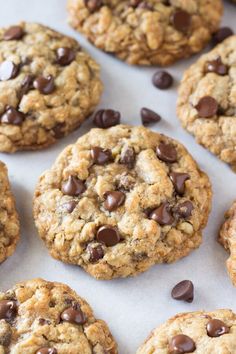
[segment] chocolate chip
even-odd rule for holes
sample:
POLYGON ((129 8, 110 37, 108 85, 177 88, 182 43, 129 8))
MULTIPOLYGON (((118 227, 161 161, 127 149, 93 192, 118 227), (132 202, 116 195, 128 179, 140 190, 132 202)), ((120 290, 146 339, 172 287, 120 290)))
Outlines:
POLYGON ((25 115, 21 112, 12 107, 8 107, 8 108, 5 112, 1 117, 1 123, 16 125, 21 125, 25 119, 25 115))
POLYGON ((223 63, 220 57, 215 58, 217 59, 207 62, 206 65, 205 72, 208 73, 215 73, 222 76, 226 75, 228 72, 228 67, 225 65, 223 63))
POLYGON ((63 203, 63 208, 64 208, 66 209, 68 213, 72 213, 75 208, 77 204, 74 200, 72 200, 68 202, 64 204, 63 203))
POLYGON ((74 50, 70 48, 66 47, 62 47, 57 49, 57 63, 62 66, 66 66, 70 64, 73 60, 74 61, 76 56, 74 50))
POLYGON ((175 285, 175 286, 172 290, 171 295, 173 299, 178 300, 183 300, 190 303, 193 301, 194 295, 194 288, 193 283, 189 280, 184 280, 175 285))
POLYGON ((101 245, 94 246, 90 245, 88 245, 88 250, 90 257, 89 259, 91 263, 96 263, 98 260, 103 258, 104 256, 104 251, 101 245))
POLYGON ((36 79, 34 80, 33 84, 35 88, 35 89, 39 90, 39 92, 46 95, 51 94, 54 90, 55 88, 54 79, 52 75, 50 75, 46 77, 42 76, 40 76, 36 79))
POLYGON ((17 306, 16 301, 8 300, 1 300, 0 303, 0 320, 3 319, 7 321, 11 321, 14 320, 17 315, 17 306))
POLYGON ((16 77, 19 71, 19 65, 17 65, 11 61, 7 60, 3 62, 2 62, 0 66, 0 80, 2 81, 6 81, 12 79, 16 77))
POLYGON ((164 90, 170 88, 173 84, 173 78, 168 72, 164 71, 156 71, 158 72, 154 73, 152 80, 153 85, 158 88, 162 90, 164 90))
POLYGON ((163 161, 169 163, 173 163, 177 161, 177 153, 176 149, 173 145, 164 143, 160 143, 158 147, 156 149, 156 153, 158 158, 163 161))
POLYGON ((34 76, 29 74, 30 75, 26 75, 21 84, 20 92, 19 93, 19 97, 21 97, 28 93, 32 88, 33 90, 33 86, 34 76))
POLYGON ((161 116, 155 112, 147 108, 142 108, 141 111, 141 116, 143 125, 148 125, 152 123, 156 123, 160 121, 161 120, 161 116))
POLYGON ((74 176, 69 176, 68 180, 63 183, 61 189, 63 194, 73 196, 78 196, 82 194, 86 189, 86 188, 83 181, 78 178, 74 176))
POLYGON ((7 29, 3 35, 3 39, 7 41, 12 40, 18 40, 22 38, 24 34, 24 31, 22 27, 18 26, 13 26, 8 29, 7 29))
POLYGON ((91 156, 93 160, 94 163, 99 165, 103 165, 109 162, 113 162, 112 153, 110 149, 103 149, 99 147, 95 147, 91 149, 91 156))
POLYGON ((231 28, 227 27, 223 27, 219 29, 213 36, 213 44, 216 45, 222 42, 227 38, 234 34, 233 30, 231 28))
POLYGON ((177 216, 185 219, 189 218, 192 214, 193 209, 194 209, 193 205, 191 201, 186 201, 179 204, 175 207, 174 211, 177 216))
POLYGON ((132 147, 128 147, 123 149, 121 154, 120 161, 118 161, 122 164, 127 165, 128 168, 131 169, 134 167, 135 163, 135 152, 133 148, 132 147))
POLYGON ((97 232, 96 237, 99 242, 103 243, 108 247, 114 246, 120 242, 120 235, 117 229, 117 228, 108 225, 104 225, 99 228, 97 232))
POLYGON ((167 202, 166 202, 162 204, 157 208, 155 209, 149 214, 149 218, 156 221, 158 223, 162 226, 167 225, 171 225, 174 221, 170 208, 170 204, 167 202))
POLYGON ((94 12, 100 9, 102 5, 102 0, 84 0, 86 7, 92 12, 94 12))
POLYGON ((49 347, 41 347, 41 348, 37 350, 36 354, 57 354, 58 352, 55 348, 49 347))
POLYGON ((216 115, 219 107, 217 102, 213 97, 209 96, 205 96, 201 98, 198 103, 195 107, 197 109, 198 113, 201 118, 210 118, 216 115))
POLYGON ((65 123, 57 123, 52 129, 54 137, 57 139, 59 139, 65 136, 65 130, 64 132, 65 127, 65 123))
POLYGON ((187 12, 183 10, 176 10, 171 17, 171 20, 172 24, 177 31, 183 32, 187 32, 189 29, 191 25, 191 15, 187 12))
POLYGON ((39 321, 39 325, 49 325, 52 323, 48 320, 43 318, 39 318, 38 323, 39 321))
POLYGON ((195 351, 196 347, 196 346, 193 340, 189 337, 187 335, 179 334, 172 338, 169 346, 170 354, 178 354, 191 353, 195 351))
POLYGON ((190 178, 189 174, 185 173, 183 173, 171 172, 169 176, 174 186, 176 193, 180 195, 183 195, 185 191, 185 184, 186 180, 190 179, 190 178))
POLYGON ((104 203, 104 208, 109 211, 113 211, 115 210, 124 203, 125 199, 125 195, 123 192, 117 191, 109 191, 111 192, 106 192, 105 195, 106 199, 104 203))
POLYGON ((86 321, 85 315, 83 313, 78 304, 77 306, 73 306, 68 308, 62 312, 60 317, 62 321, 64 321, 76 324, 83 325, 86 321))
POLYGON ((120 115, 121 117, 120 112, 109 109, 105 110, 101 110, 97 111, 94 117, 93 121, 96 126, 100 128, 107 128, 120 124, 120 115))
POLYGON ((207 333, 209 337, 218 337, 225 334, 229 333, 230 329, 224 322, 218 319, 211 319, 207 324, 207 333))

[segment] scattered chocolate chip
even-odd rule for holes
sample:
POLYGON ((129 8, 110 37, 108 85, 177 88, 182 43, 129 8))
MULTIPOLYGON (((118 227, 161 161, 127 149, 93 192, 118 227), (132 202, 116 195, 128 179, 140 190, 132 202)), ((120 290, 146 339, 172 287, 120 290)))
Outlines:
POLYGON ((133 148, 131 147, 127 147, 122 150, 120 160, 119 162, 122 164, 127 165, 128 168, 131 169, 134 167, 135 163, 135 152, 133 148))
POLYGON ((218 319, 211 319, 207 324, 207 333, 209 337, 218 337, 225 334, 229 333, 230 329, 224 322, 218 319))
POLYGON ((215 73, 222 76, 226 75, 228 72, 228 67, 222 62, 221 57, 217 57, 216 59, 208 62, 206 64, 205 72, 208 73, 215 73))
POLYGON ((192 214, 193 209, 194 209, 193 205, 191 201, 186 201, 181 203, 176 206, 174 211, 177 216, 185 219, 189 218, 192 214))
POLYGON ((101 110, 97 111, 94 117, 93 121, 96 126, 100 128, 107 128, 120 124, 120 115, 121 117, 120 112, 109 109, 105 109, 107 110, 101 110))
POLYGON ((213 97, 209 96, 205 96, 201 98, 198 103, 195 107, 197 109, 198 113, 201 118, 210 118, 216 115, 219 107, 217 102, 213 97))
POLYGON ((8 107, 8 108, 5 112, 1 117, 1 123, 16 125, 21 125, 25 119, 25 115, 21 112, 12 107, 8 107))
POLYGON ((33 84, 35 88, 35 89, 39 90, 39 92, 46 95, 51 94, 54 90, 55 88, 54 79, 52 75, 50 75, 46 77, 42 76, 40 76, 34 80, 33 84))
POLYGON ((57 139, 62 139, 60 138, 64 137, 65 133, 64 128, 65 130, 65 123, 57 123, 52 129, 54 136, 57 139))
POLYGON ((152 78, 152 82, 154 86, 162 90, 164 90, 170 88, 173 84, 173 78, 168 72, 164 71, 157 71, 153 76, 152 78))
POLYGON ((83 325, 86 321, 85 315, 83 313, 79 306, 77 305, 78 306, 73 306, 68 308, 62 312, 60 317, 62 321, 64 321, 76 324, 83 325))
POLYGON ((234 34, 233 30, 231 28, 227 27, 223 27, 219 29, 213 36, 213 44, 216 45, 222 42, 227 38, 234 34))
POLYGON ((149 218, 156 221, 157 222, 162 226, 167 225, 171 225, 174 221, 170 208, 170 204, 167 202, 166 202, 162 204, 157 208, 155 209, 149 214, 149 218))
POLYGON ((19 71, 19 65, 17 65, 11 61, 7 60, 0 64, 0 80, 2 81, 6 81, 12 79, 16 77, 19 71))
POLYGON ((147 108, 142 108, 141 111, 141 116, 143 125, 148 125, 152 123, 156 123, 160 121, 161 120, 161 116, 155 112, 147 108))
POLYGON ((58 352, 55 348, 49 347, 43 347, 39 349, 38 349, 36 353, 37 354, 57 354, 58 352))
POLYGON ((97 232, 96 237, 99 242, 103 243, 108 247, 114 246, 120 242, 120 235, 117 229, 117 228, 108 225, 104 225, 99 228, 97 232))
POLYGON ((14 320, 17 315, 17 306, 16 301, 8 300, 1 300, 0 303, 0 320, 3 319, 7 321, 11 321, 14 320))
POLYGON ((185 184, 186 180, 190 179, 190 178, 189 174, 185 173, 183 173, 171 172, 169 176, 174 186, 176 193, 180 195, 183 195, 185 191, 185 184))
POLYGON ((158 147, 156 149, 156 153, 158 158, 163 161, 169 163, 173 163, 177 161, 177 153, 176 149, 173 145, 164 143, 160 143, 158 147))
POLYGON ((63 204, 63 208, 64 208, 66 209, 68 213, 72 213, 75 208, 77 204, 74 200, 70 200, 72 201, 66 202, 67 203, 63 204))
POLYGON ((174 27, 177 31, 184 32, 188 31, 191 25, 191 15, 187 12, 183 10, 176 10, 171 17, 171 21, 174 27))
POLYGON ((21 84, 21 87, 19 93, 19 97, 23 97, 26 94, 32 89, 33 89, 33 86, 34 76, 29 74, 30 75, 26 75, 21 84))
POLYGON ((104 203, 104 208, 109 211, 113 211, 115 210, 124 203, 125 199, 125 195, 123 192, 117 191, 110 191, 105 193, 105 197, 106 199, 104 203))
POLYGON ((74 50, 70 48, 66 47, 62 47, 57 49, 57 63, 62 66, 66 66, 70 64, 73 60, 74 61, 76 56, 74 50))
POLYGON ((8 29, 7 29, 3 35, 3 39, 7 41, 12 40, 18 40, 22 38, 24 34, 24 31, 22 27, 18 26, 13 26, 8 29))
POLYGON ((74 176, 69 176, 68 180, 63 183, 62 186, 61 191, 62 189, 63 194, 73 196, 78 196, 82 194, 86 189, 84 182, 78 178, 74 176))
POLYGON ((172 338, 169 346, 170 354, 178 354, 191 353, 195 351, 196 347, 196 346, 193 340, 189 337, 187 335, 179 334, 172 338))
POLYGON ((171 295, 173 299, 178 300, 182 300, 190 303, 193 301, 194 295, 194 286, 191 280, 184 280, 175 285, 175 286, 172 290, 171 295))
POLYGON ((101 245, 94 246, 90 245, 88 245, 88 250, 90 257, 89 259, 91 263, 96 263, 98 260, 103 258, 104 256, 104 251, 101 245))
POLYGON ((113 162, 112 153, 110 149, 103 149, 99 147, 95 147, 91 149, 91 156, 93 160, 94 163, 99 165, 103 165, 109 162, 113 162))
POLYGON ((100 9, 102 5, 102 0, 84 0, 86 7, 92 12, 94 12, 100 9))

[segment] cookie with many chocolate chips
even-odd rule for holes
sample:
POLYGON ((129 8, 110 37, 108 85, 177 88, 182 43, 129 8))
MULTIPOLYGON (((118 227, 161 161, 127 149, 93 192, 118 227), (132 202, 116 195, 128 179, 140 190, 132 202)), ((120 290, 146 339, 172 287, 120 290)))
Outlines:
POLYGON ((178 142, 161 134, 155 133, 143 127, 135 127, 119 125, 108 129, 93 129, 87 134, 78 139, 76 143, 67 147, 60 155, 50 170, 46 171, 40 178, 36 188, 34 200, 34 215, 39 234, 48 248, 52 256, 65 262, 79 265, 96 278, 105 279, 135 275, 146 270, 155 263, 172 262, 186 255, 192 250, 200 245, 202 238, 202 230, 206 224, 211 204, 211 186, 207 177, 199 168, 185 148, 178 142))
POLYGON ((102 86, 99 76, 99 67, 91 57, 82 50, 78 42, 47 27, 38 24, 28 23, 21 23, 17 26, 0 29, 0 151, 13 153, 18 150, 29 150, 43 148, 55 142, 60 138, 77 128, 94 109, 99 101, 102 90, 102 86))
POLYGON ((11 289, 5 292, 0 292, 0 353, 55 354, 106 354, 118 354, 117 346, 105 322, 95 318, 92 310, 86 301, 77 295, 74 291, 64 284, 54 282, 50 282, 40 279, 35 279, 17 284, 11 289))
POLYGON ((235 242, 236 236, 236 200, 231 207, 226 213, 225 216, 225 220, 221 228, 219 235, 219 241, 228 252, 229 250, 230 256, 226 263, 228 272, 234 286, 236 286, 236 246, 235 242))
POLYGON ((220 44, 212 51, 204 55, 193 65, 185 72, 182 82, 180 86, 177 110, 178 116, 183 126, 196 138, 197 142, 205 147, 222 160, 227 163, 236 171, 236 82, 235 78, 236 66, 236 36, 231 36, 220 44))
POLYGON ((12 255, 15 250, 17 243, 19 239, 19 220, 18 215, 16 210, 14 197, 11 191, 10 185, 8 177, 8 173, 7 168, 4 163, 0 161, 0 197, 1 195, 0 202, 0 263, 4 261, 8 257, 12 255))
POLYGON ((176 354, 194 353, 203 354, 207 353, 216 354, 235 353, 236 329, 236 314, 225 308, 224 310, 217 310, 213 312, 206 312, 202 311, 186 313, 181 313, 170 319, 165 323, 155 329, 150 335, 142 346, 138 350, 136 354, 157 354, 161 353, 176 354))
POLYGON ((145 0, 68 0, 69 22, 71 26, 82 33, 96 46, 104 51, 115 55, 122 60, 126 61, 131 64, 148 65, 168 65, 181 58, 187 57, 202 50, 205 45, 209 42, 213 33, 218 29, 222 13, 222 4, 221 0, 145 0))

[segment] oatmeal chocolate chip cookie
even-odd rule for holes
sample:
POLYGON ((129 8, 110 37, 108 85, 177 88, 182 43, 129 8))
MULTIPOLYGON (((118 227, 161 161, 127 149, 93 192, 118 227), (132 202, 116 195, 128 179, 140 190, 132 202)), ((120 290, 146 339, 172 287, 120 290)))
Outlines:
POLYGON ((206 224, 211 205, 211 187, 207 176, 202 172, 184 147, 176 141, 163 135, 152 132, 146 128, 118 125, 108 129, 93 129, 87 134, 78 139, 76 143, 67 147, 59 156, 53 166, 40 177, 35 193, 34 204, 34 217, 40 235, 54 258, 83 267, 86 271, 96 278, 105 279, 135 275, 146 270, 155 263, 172 262, 186 255, 192 250, 200 245, 202 238, 202 230, 206 224))
POLYGON ((219 242, 223 245, 226 250, 230 252, 230 256, 227 261, 227 266, 228 272, 234 286, 236 286, 236 200, 231 207, 227 212, 225 215, 225 222, 224 222, 220 231, 219 238, 219 242))
POLYGON ((102 85, 99 78, 99 67, 88 54, 84 52, 75 40, 41 25, 30 23, 21 23, 21 24, 0 30, 0 151, 13 152, 20 150, 39 149, 49 145, 78 127, 93 110, 99 101, 102 90, 102 85))
POLYGON ((19 239, 19 220, 17 212, 15 206, 15 201, 13 195, 11 191, 9 182, 7 169, 4 163, 0 161, 0 197, 1 195, 0 202, 0 263, 4 261, 8 257, 12 255, 15 250, 17 243, 19 239))
POLYGON ((138 349, 137 354, 175 354, 194 353, 203 354, 207 353, 212 354, 235 354, 236 330, 236 314, 229 310, 217 310, 213 312, 205 312, 201 311, 197 312, 179 314, 169 320, 165 323, 154 330, 143 345, 138 349))
POLYGON ((113 53, 119 58, 131 64, 150 65, 168 65, 181 58, 187 57, 201 50, 207 44, 210 39, 212 34, 218 29, 222 13, 222 0, 144 0, 68 0, 69 22, 74 28, 85 34, 88 39, 99 48, 109 53, 113 53))
POLYGON ((208 149, 222 160, 226 162, 236 171, 236 36, 231 36, 213 50, 202 57, 186 71, 179 89, 178 107, 177 109, 179 118, 185 128, 196 137, 197 142, 201 144, 208 149))
POLYGON ((105 322, 95 318, 92 310, 86 301, 77 295, 74 291, 64 284, 54 282, 50 282, 40 279, 35 279, 17 284, 11 289, 4 293, 0 291, 0 353, 39 354, 106 354, 117 354, 117 346, 105 322))

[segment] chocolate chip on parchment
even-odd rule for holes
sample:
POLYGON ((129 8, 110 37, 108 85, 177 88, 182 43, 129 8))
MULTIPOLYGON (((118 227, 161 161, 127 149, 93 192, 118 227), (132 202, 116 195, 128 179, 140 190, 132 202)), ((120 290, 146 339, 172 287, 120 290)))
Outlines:
POLYGON ((188 336, 183 334, 179 334, 172 338, 169 345, 170 354, 180 354, 191 353, 195 351, 196 347, 196 346, 193 340, 188 336))
POLYGON ((41 93, 45 95, 51 94, 54 91, 55 87, 54 79, 52 75, 50 75, 46 77, 42 76, 37 77, 34 81, 33 84, 35 88, 36 89, 41 93))
POLYGON ((120 242, 120 235, 117 229, 118 228, 113 227, 109 225, 104 225, 100 227, 97 232, 96 237, 99 242, 103 243, 108 247, 114 246, 120 242))
POLYGON ((21 125, 25 119, 25 114, 12 107, 8 107, 6 111, 5 112, 1 117, 1 123, 16 125, 21 125))
POLYGON ((3 39, 7 41, 12 40, 18 40, 22 38, 25 33, 24 32, 23 28, 20 26, 13 26, 9 28, 8 28, 3 35, 3 39))
POLYGON ((174 286, 171 293, 172 298, 176 300, 182 300, 190 303, 193 301, 194 295, 194 286, 191 280, 183 280, 174 286))
POLYGON ((110 149, 103 149, 99 147, 95 147, 91 149, 91 156, 93 160, 94 163, 99 165, 103 165, 109 162, 112 162, 113 160, 112 153, 110 149))
POLYGON ((201 118, 210 118, 216 115, 218 111, 219 106, 217 102, 213 97, 209 96, 205 96, 201 98, 198 103, 195 107, 197 109, 198 113, 201 118))
POLYGON ((179 217, 186 219, 190 217, 192 214, 193 209, 194 209, 193 205, 191 201, 185 201, 177 205, 174 209, 175 214, 179 217))
POLYGON ((222 76, 226 75, 228 72, 228 67, 222 62, 221 57, 217 57, 217 58, 211 61, 209 61, 206 63, 205 70, 206 73, 215 73, 222 76))
POLYGON ((184 32, 188 31, 191 26, 191 15, 187 12, 183 10, 176 10, 171 17, 171 21, 173 25, 173 26, 177 31, 184 32))
POLYGON ((144 126, 148 125, 152 123, 156 123, 160 121, 161 120, 161 116, 155 112, 147 108, 142 108, 141 110, 141 114, 142 122, 144 126))
POLYGON ((16 64, 9 60, 5 60, 7 61, 3 61, 0 65, 0 80, 2 81, 6 81, 12 79, 16 77, 19 71, 19 65, 16 64))
POLYGON ((86 189, 84 182, 78 178, 74 176, 69 176, 68 180, 63 183, 62 186, 61 191, 62 189, 63 194, 73 196, 78 196, 82 194, 86 189))
POLYGON ((90 257, 89 259, 91 263, 96 263, 98 260, 103 258, 104 256, 104 251, 101 245, 94 246, 90 245, 88 245, 88 250, 90 257))
POLYGON ((167 89, 171 87, 173 83, 173 78, 168 72, 164 71, 156 71, 158 72, 154 73, 152 80, 153 85, 158 88, 162 90, 163 90, 167 89))
POLYGON ((57 60, 56 60, 58 64, 62 66, 66 66, 70 64, 73 60, 74 61, 76 56, 74 50, 70 48, 66 47, 60 47, 62 48, 58 48, 56 53, 57 55, 57 60))
POLYGON ((160 143, 158 147, 156 149, 156 153, 158 158, 163 161, 169 163, 173 163, 177 161, 177 153, 176 149, 172 144, 160 143))
POLYGON ((110 191, 105 193, 105 199, 106 197, 104 204, 104 208, 109 211, 113 211, 115 210, 124 203, 125 199, 125 195, 123 192, 119 191, 110 191))
POLYGON ((183 195, 185 191, 185 184, 186 180, 190 179, 190 178, 189 174, 185 173, 171 172, 169 175, 170 178, 174 186, 175 190, 178 195, 183 195))
POLYGON ((170 204, 167 202, 163 203, 159 206, 159 207, 155 209, 149 214, 149 218, 156 221, 157 222, 162 226, 166 225, 170 225, 174 222, 174 218, 171 212, 170 208, 170 204))
POLYGON ((102 0, 84 0, 86 7, 92 12, 94 12, 100 9, 102 5, 102 0))
POLYGON ((207 324, 207 333, 209 337, 218 337, 225 334, 229 333, 230 329, 224 322, 218 319, 211 319, 207 324))
POLYGON ((70 322, 70 323, 82 325, 86 322, 86 318, 84 314, 80 308, 79 305, 77 306, 73 306, 68 308, 62 312, 60 317, 62 321, 70 322))
POLYGON ((213 39, 213 44, 216 45, 222 42, 227 38, 234 34, 233 30, 231 28, 227 27, 224 27, 220 28, 215 34, 214 32, 213 39))
POLYGON ((10 300, 1 300, 0 303, 0 320, 3 319, 7 321, 11 321, 14 320, 17 315, 17 306, 16 301, 10 300))
POLYGON ((57 354, 58 352, 55 348, 49 347, 42 347, 36 351, 36 354, 57 354))
POLYGON ((120 116, 121 118, 120 112, 109 109, 104 110, 103 108, 102 110, 100 110, 95 113, 93 121, 96 126, 100 128, 107 128, 120 124, 120 116))

